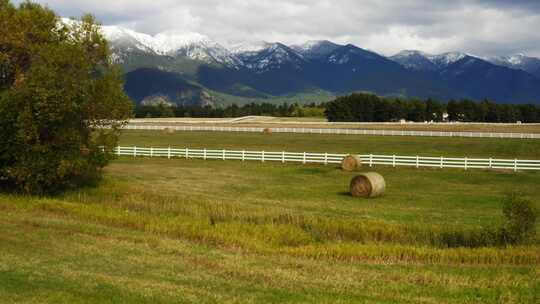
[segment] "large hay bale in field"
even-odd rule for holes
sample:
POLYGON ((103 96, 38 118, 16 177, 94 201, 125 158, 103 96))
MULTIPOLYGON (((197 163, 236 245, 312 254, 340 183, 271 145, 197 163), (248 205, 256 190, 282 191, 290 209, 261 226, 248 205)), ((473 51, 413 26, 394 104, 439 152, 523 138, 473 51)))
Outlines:
POLYGON ((172 134, 176 131, 172 128, 166 128, 162 130, 164 131, 164 133, 168 134, 172 134))
POLYGON ((342 169, 346 171, 354 171, 360 169, 362 165, 362 162, 359 156, 355 155, 349 155, 345 157, 344 157, 341 164, 342 169))
POLYGON ((267 128, 263 129, 263 134, 268 134, 266 135, 272 134, 272 130, 270 128, 267 128))
POLYGON ((350 192, 353 197, 357 197, 372 198, 381 196, 385 192, 386 184, 384 178, 379 174, 375 172, 369 172, 367 173, 363 173, 355 177, 351 180, 350 187, 350 192))

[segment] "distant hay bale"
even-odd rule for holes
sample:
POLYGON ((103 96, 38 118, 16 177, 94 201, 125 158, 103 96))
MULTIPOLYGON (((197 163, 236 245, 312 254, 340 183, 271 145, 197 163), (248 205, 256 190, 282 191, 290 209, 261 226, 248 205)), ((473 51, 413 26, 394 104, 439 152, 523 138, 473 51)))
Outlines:
POLYGON ((375 198, 380 196, 385 192, 386 184, 384 178, 379 174, 375 172, 370 172, 366 173, 363 173, 355 177, 351 180, 350 187, 350 192, 353 197, 375 198))
POLYGON ((362 164, 362 162, 359 156, 355 155, 347 155, 347 156, 343 158, 341 165, 342 169, 345 171, 355 171, 361 168, 362 164))
POLYGON ((90 155, 91 152, 90 149, 89 149, 85 146, 84 146, 80 148, 80 151, 81 155, 86 156, 90 155))
POLYGON ((272 134, 272 130, 270 128, 267 128, 263 129, 263 134, 272 134))
POLYGON ((176 131, 172 128, 166 128, 162 130, 164 131, 164 133, 168 134, 172 134, 176 131))

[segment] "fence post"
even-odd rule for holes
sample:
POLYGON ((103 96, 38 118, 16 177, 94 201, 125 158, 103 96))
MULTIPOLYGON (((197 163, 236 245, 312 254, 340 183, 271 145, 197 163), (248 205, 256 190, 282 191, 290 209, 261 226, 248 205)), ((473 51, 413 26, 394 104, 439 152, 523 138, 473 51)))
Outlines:
POLYGON ((370 154, 369 159, 369 166, 372 167, 373 161, 373 156, 374 155, 370 154))
POLYGON ((393 167, 396 167, 396 155, 393 155, 392 162, 393 167))
POLYGON ((206 148, 204 148, 203 151, 203 159, 206 160, 206 157, 207 153, 206 152, 206 148))
POLYGON ((492 169, 492 159, 490 156, 489 161, 489 168, 492 169))
POLYGON ((226 153, 224 148, 223 150, 222 148, 222 160, 226 160, 226 154, 224 153, 226 153))
POLYGON ((242 161, 245 161, 245 150, 242 150, 242 161))
POLYGON ((119 146, 117 146, 116 149, 116 155, 119 156, 120 156, 120 151, 121 147, 119 146))
POLYGON ((325 152, 324 165, 327 165, 328 163, 328 154, 329 153, 325 152))
POLYGON ((515 159, 514 162, 514 172, 517 172, 517 159, 515 159))
POLYGON ((464 169, 467 170, 468 169, 467 166, 468 162, 467 164, 467 157, 465 157, 464 160, 464 169))
POLYGON ((441 156, 440 161, 440 168, 442 169, 444 166, 443 156, 441 156))
POLYGON ((282 151, 282 163, 285 163, 285 151, 282 151))
POLYGON ((171 150, 170 146, 168 146, 167 155, 168 159, 172 158, 171 157, 171 150))
POLYGON ((266 152, 262 151, 262 162, 265 162, 265 153, 266 152))
POLYGON ((138 147, 134 146, 133 153, 133 157, 136 157, 137 155, 137 148, 138 147))
POLYGON ((417 154, 416 159, 416 168, 419 168, 419 157, 417 154))
POLYGON ((185 158, 188 159, 189 157, 189 148, 186 148, 185 158))
POLYGON ((306 164, 306 152, 303 152, 303 164, 306 164))
POLYGON ((150 157, 153 157, 153 147, 151 147, 150 150, 150 157))

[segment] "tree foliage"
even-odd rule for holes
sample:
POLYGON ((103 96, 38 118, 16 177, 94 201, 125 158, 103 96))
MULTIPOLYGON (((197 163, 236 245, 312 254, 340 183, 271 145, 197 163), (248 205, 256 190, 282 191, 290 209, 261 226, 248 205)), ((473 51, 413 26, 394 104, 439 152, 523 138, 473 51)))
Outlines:
POLYGON ((37 4, 26 2, 16 7, 7 0, 0 0, 0 129, 0 181, 3 187, 30 193, 49 193, 98 178, 101 171, 111 157, 108 149, 116 144, 119 128, 131 114, 131 102, 123 91, 121 72, 112 65, 107 42, 100 33, 99 26, 91 15, 84 16, 80 21, 74 21, 64 24, 54 12, 37 4))
POLYGON ((443 121, 443 114, 447 112, 449 121, 477 122, 506 122, 513 123, 520 121, 527 123, 540 122, 540 107, 532 104, 515 105, 511 104, 498 104, 487 100, 476 102, 466 99, 457 101, 452 100, 445 104, 431 99, 424 100, 416 99, 405 99, 385 97, 362 93, 357 93, 340 97, 333 101, 326 104, 326 116, 329 121, 381 122, 398 121, 402 119, 418 122, 431 121, 443 121))

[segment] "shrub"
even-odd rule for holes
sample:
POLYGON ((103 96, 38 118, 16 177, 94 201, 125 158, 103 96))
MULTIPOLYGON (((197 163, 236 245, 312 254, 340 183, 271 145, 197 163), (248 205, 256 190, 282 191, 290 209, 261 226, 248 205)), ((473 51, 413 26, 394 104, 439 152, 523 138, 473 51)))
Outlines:
POLYGON ((496 246, 503 246, 523 244, 534 237, 536 231, 535 227, 538 216, 538 212, 530 200, 524 199, 517 193, 511 193, 506 195, 502 203, 502 212, 504 216, 504 223, 499 227, 494 227, 484 228, 480 230, 451 230, 442 232, 438 238, 433 241, 445 247, 473 247, 496 246))
POLYGON ((500 242, 503 244, 519 244, 533 237, 536 231, 535 227, 538 216, 538 211, 529 200, 522 198, 518 193, 512 193, 507 195, 503 203, 503 213, 505 217, 505 224, 499 229, 500 242))

